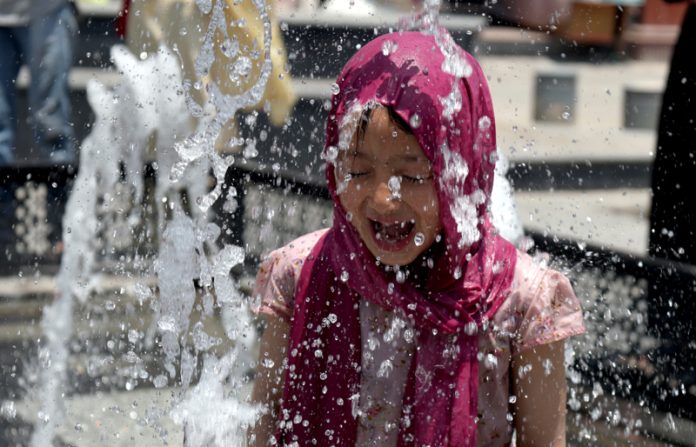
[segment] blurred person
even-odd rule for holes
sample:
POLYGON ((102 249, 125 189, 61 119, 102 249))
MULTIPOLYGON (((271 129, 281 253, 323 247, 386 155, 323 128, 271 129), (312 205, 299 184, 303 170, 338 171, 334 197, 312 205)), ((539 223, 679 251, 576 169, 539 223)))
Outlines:
POLYGON ((652 188, 653 195, 650 221, 649 251, 651 256, 692 264, 696 264, 696 200, 692 197, 696 187, 696 69, 691 60, 696 48, 696 1, 692 0, 687 10, 678 40, 675 45, 663 100, 658 131, 657 149, 653 167, 652 188))
POLYGON ((74 38, 77 32, 77 25, 74 6, 70 0, 0 0, 0 167, 15 164, 17 115, 16 104, 16 84, 20 66, 27 65, 30 77, 28 96, 29 117, 28 121, 32 137, 32 148, 40 160, 49 160, 53 163, 71 163, 74 159, 74 133, 70 122, 71 116, 68 77, 72 62, 74 38))
MULTIPOLYGON (((237 83, 230 78, 227 67, 229 59, 224 56, 221 49, 223 37, 221 32, 217 31, 215 36, 214 61, 208 75, 203 79, 198 79, 195 69, 195 63, 208 28, 210 15, 202 13, 194 0, 125 0, 123 13, 127 16, 126 39, 128 47, 136 54, 155 53, 160 45, 164 44, 178 54, 182 64, 183 79, 195 87, 188 89, 192 99, 202 107, 207 101, 206 84, 213 80, 226 95, 238 95, 249 89, 256 82, 262 64, 252 55, 255 45, 262 49, 263 41, 263 25, 251 0, 236 1, 226 0, 224 8, 228 34, 241 55, 249 57, 253 62, 249 72, 245 77, 246 82, 237 83), (234 26, 240 23, 244 26, 234 26)), ((286 67, 287 59, 279 28, 271 7, 272 26, 271 54, 273 70, 267 84, 264 97, 258 106, 268 112, 271 123, 280 127, 288 117, 296 99, 289 74, 286 67)), ((237 135, 235 123, 229 123, 216 140, 216 149, 225 153, 231 149, 229 141, 237 135)), ((194 128, 197 120, 193 119, 194 128)))

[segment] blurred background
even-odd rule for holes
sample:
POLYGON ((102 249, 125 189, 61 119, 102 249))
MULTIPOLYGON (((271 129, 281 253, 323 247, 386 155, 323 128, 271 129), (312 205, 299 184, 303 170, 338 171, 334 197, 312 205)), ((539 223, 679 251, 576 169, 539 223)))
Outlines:
MULTIPOLYGON (((574 445, 696 446, 696 340, 693 323, 696 276, 692 211, 696 203, 674 197, 693 195, 695 139, 669 140, 696 117, 691 96, 696 76, 671 59, 680 34, 688 56, 695 53, 681 25, 692 3, 657 0, 499 0, 463 1, 443 1, 440 20, 459 44, 481 61, 494 99, 499 150, 509 165, 506 175, 513 187, 516 209, 525 230, 524 248, 551 253, 553 264, 571 277, 585 308, 589 333, 569 351, 569 444, 574 445), (672 65, 674 93, 688 104, 681 109, 663 100, 672 65), (667 211, 651 218, 655 199, 662 197, 667 211), (658 147, 669 154, 654 168, 658 147), (677 190, 659 189, 665 181, 677 190)), ((58 51, 54 76, 44 64, 33 72, 65 79, 67 110, 57 98, 53 108, 64 110, 63 123, 46 125, 49 134, 62 126, 68 129, 48 139, 41 134, 41 100, 29 60, 16 60, 17 75, 4 86, 15 94, 14 137, 5 147, 13 155, 0 165, 0 445, 25 445, 37 416, 36 406, 27 399, 33 358, 40 343, 42 309, 55 298, 55 278, 64 249, 62 217, 79 164, 80 144, 93 129, 96 115, 88 100, 87 85, 93 78, 109 88, 122 79, 110 53, 115 45, 126 44, 141 61, 154 53, 159 43, 174 44, 184 73, 196 71, 189 52, 200 43, 182 14, 192 14, 193 2, 162 1, 76 0, 58 25, 75 21, 64 42, 72 51, 58 51)), ((227 174, 227 184, 237 187, 237 208, 225 219, 223 239, 244 246, 248 260, 234 275, 247 290, 258 259, 269 250, 309 230, 326 225, 330 217, 320 156, 332 83, 346 60, 373 36, 395 28, 400 18, 422 7, 412 0, 278 0, 272 5, 278 41, 278 59, 264 105, 239 113, 216 150, 235 155, 238 160, 227 174)), ((127 374, 104 381, 103 370, 121 367, 111 345, 112 362, 96 372, 81 366, 79 348, 73 354, 67 423, 57 434, 62 445, 159 445, 163 439, 176 443, 181 436, 172 422, 140 423, 144 402, 166 401, 169 396, 146 380, 129 381, 127 374)), ((128 328, 150 324, 138 310, 138 283, 153 284, 152 271, 130 267, 136 251, 146 252, 157 244, 157 235, 136 242, 121 217, 138 205, 151 210, 158 205, 131 203, 126 180, 124 189, 98 201, 98 215, 110 225, 101 227, 95 247, 99 287, 94 294, 104 321, 95 325, 94 310, 76 318, 77 332, 98 342, 128 340, 128 328)), ((141 167, 147 188, 156 182, 157 162, 146 157, 141 167)), ((0 10, 0 30, 28 26, 12 13, 0 10)), ((0 54, 0 72, 11 66, 8 54, 0 54)), ((222 220, 222 210, 213 208, 214 219, 222 220)), ((11 47, 0 42, 0 52, 11 47)))

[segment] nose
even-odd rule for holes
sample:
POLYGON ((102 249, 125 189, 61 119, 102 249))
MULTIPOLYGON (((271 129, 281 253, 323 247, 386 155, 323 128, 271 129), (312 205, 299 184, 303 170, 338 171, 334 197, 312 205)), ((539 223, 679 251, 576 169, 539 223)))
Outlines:
POLYGON ((397 197, 394 196, 388 184, 389 178, 386 178, 379 181, 371 195, 372 197, 372 208, 380 214, 386 215, 398 209, 400 201, 397 197))

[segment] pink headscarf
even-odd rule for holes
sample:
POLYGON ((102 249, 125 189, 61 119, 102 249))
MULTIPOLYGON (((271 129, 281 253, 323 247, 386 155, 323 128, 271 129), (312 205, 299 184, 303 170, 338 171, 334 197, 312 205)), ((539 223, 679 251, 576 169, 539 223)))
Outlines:
POLYGON ((365 299, 410 318, 418 330, 404 397, 398 445, 475 446, 478 387, 478 334, 504 301, 511 285, 516 257, 515 247, 496 235, 488 219, 487 207, 492 187, 495 161, 495 126, 490 95, 483 73, 474 58, 452 42, 444 30, 439 38, 449 45, 451 59, 465 76, 460 78, 443 71, 444 56, 432 35, 410 32, 383 35, 365 45, 347 63, 337 81, 340 92, 333 96, 331 113, 327 125, 325 151, 339 145, 339 127, 350 108, 357 104, 375 103, 390 107, 411 125, 411 129, 432 166, 439 202, 444 239, 433 248, 434 263, 423 286, 395 281, 394 275, 379 267, 348 219, 338 197, 333 163, 327 163, 326 178, 334 201, 334 225, 319 241, 305 262, 297 285, 279 433, 280 444, 354 446, 357 432, 357 420, 352 407, 358 403, 360 389, 361 347, 359 299, 365 299))

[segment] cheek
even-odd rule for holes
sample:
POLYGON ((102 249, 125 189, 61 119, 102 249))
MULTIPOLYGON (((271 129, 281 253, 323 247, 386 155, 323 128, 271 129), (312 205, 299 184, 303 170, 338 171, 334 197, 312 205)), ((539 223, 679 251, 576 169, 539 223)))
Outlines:
POLYGON ((341 204, 346 212, 350 212, 354 215, 359 211, 362 200, 362 192, 364 189, 358 184, 354 181, 347 182, 347 184, 343 192, 339 195, 339 199, 341 204))
POLYGON ((439 203, 435 189, 431 188, 423 192, 423 193, 420 199, 420 212, 422 216, 423 222, 427 227, 431 228, 435 231, 439 231, 441 226, 440 220, 439 203))

